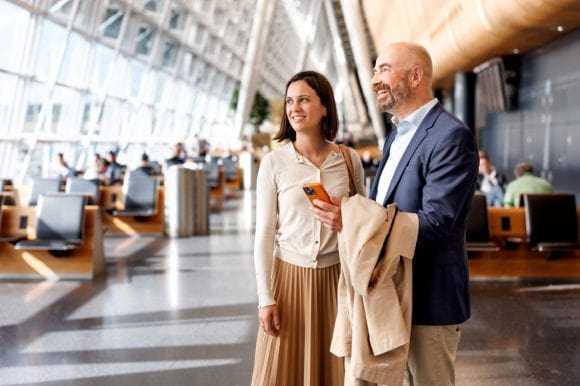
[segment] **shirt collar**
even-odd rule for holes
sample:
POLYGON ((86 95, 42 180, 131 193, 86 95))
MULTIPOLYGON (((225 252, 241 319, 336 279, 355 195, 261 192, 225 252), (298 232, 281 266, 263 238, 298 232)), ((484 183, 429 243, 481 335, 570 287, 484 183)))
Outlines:
POLYGON ((401 123, 407 122, 411 124, 416 127, 420 125, 425 117, 431 109, 434 106, 438 103, 438 99, 434 98, 410 114, 400 122, 393 116, 391 120, 394 125, 398 127, 401 123))

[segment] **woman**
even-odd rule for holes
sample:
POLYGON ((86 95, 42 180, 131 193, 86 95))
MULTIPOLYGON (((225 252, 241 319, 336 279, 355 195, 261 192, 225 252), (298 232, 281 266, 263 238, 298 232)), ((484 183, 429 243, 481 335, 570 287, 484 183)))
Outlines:
MULTIPOLYGON (((330 222, 323 224, 311 213, 311 204, 302 189, 302 183, 321 182, 335 203, 349 193, 349 177, 347 167, 339 147, 333 143, 338 127, 337 112, 331 85, 323 75, 309 70, 295 75, 286 85, 285 110, 280 129, 274 139, 283 144, 264 157, 258 175, 255 250, 254 254, 258 289, 260 326, 257 341, 252 385, 313 385, 343 385, 344 367, 342 360, 331 355, 329 350, 336 312, 336 290, 340 272, 336 231, 342 225, 330 222)), ((357 191, 364 193, 364 172, 358 155, 350 149, 357 191)))

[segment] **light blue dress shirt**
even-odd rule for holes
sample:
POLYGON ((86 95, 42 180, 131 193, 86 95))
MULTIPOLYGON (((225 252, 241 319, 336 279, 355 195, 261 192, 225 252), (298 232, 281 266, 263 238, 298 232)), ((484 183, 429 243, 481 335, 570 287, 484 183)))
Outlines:
POLYGON ((434 98, 412 113, 399 123, 394 116, 392 121, 396 128, 396 136, 390 147, 389 156, 380 176, 377 189, 376 202, 382 205, 385 201, 388 190, 397 167, 411 140, 422 122, 432 107, 436 105, 438 100, 434 98))

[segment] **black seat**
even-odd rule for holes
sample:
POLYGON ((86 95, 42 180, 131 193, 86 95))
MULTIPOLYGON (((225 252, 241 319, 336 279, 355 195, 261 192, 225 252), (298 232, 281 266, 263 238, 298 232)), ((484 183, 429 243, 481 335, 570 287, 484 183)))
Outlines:
POLYGON ((67 251, 77 248, 82 243, 85 219, 85 210, 86 197, 82 195, 62 194, 41 194, 38 199, 38 203, 36 209, 36 239, 32 240, 24 240, 20 241, 15 244, 15 249, 47 250, 56 252, 67 251))
POLYGON ((125 176, 122 190, 124 201, 124 210, 111 210, 112 215, 123 215, 139 217, 146 217, 155 215, 157 212, 157 189, 158 183, 157 179, 138 171, 132 171, 125 176))
POLYGON ((468 218, 466 238, 467 246, 467 251, 495 251, 499 250, 499 246, 495 242, 491 241, 490 234, 486 198, 484 194, 476 193, 474 196, 468 218))
POLYGON ((61 180, 57 178, 35 178, 32 182, 30 197, 28 203, 29 206, 36 206, 40 195, 43 194, 56 193, 60 191, 61 180))
POLYGON ((574 250, 578 248, 578 218, 575 198, 575 194, 557 193, 548 193, 544 194, 528 194, 524 195, 524 199, 526 219, 526 229, 528 242, 533 249, 543 252, 550 252, 550 257, 554 257, 559 252, 564 252, 574 250))
POLYGON ((90 179, 90 180, 79 178, 68 178, 66 181, 65 192, 68 194, 81 194, 87 196, 87 203, 92 205, 99 203, 100 194, 99 187, 101 182, 97 179, 90 179))
POLYGON ((220 160, 212 157, 211 162, 204 164, 204 168, 206 172, 207 183, 210 188, 216 188, 219 184, 219 176, 220 160))
MULTIPOLYGON (((226 181, 234 181, 237 177, 238 162, 237 157, 231 156, 227 156, 222 159, 226 181)), ((219 174, 219 170, 218 168, 218 172, 219 174)))

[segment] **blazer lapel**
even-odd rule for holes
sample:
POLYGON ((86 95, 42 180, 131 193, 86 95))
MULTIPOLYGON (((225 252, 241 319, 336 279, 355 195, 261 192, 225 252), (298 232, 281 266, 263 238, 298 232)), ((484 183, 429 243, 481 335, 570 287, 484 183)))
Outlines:
POLYGON ((429 131, 433 126, 437 118, 443 110, 440 104, 436 104, 427 115, 417 130, 398 164, 383 203, 384 206, 391 202, 391 198, 407 165, 418 147, 427 136, 429 131))
POLYGON ((392 129, 389 134, 385 143, 383 147, 383 155, 375 176, 371 189, 369 196, 370 199, 375 200, 377 194, 378 188, 378 184, 380 177, 390 153, 390 148, 396 136, 396 129, 392 129))

